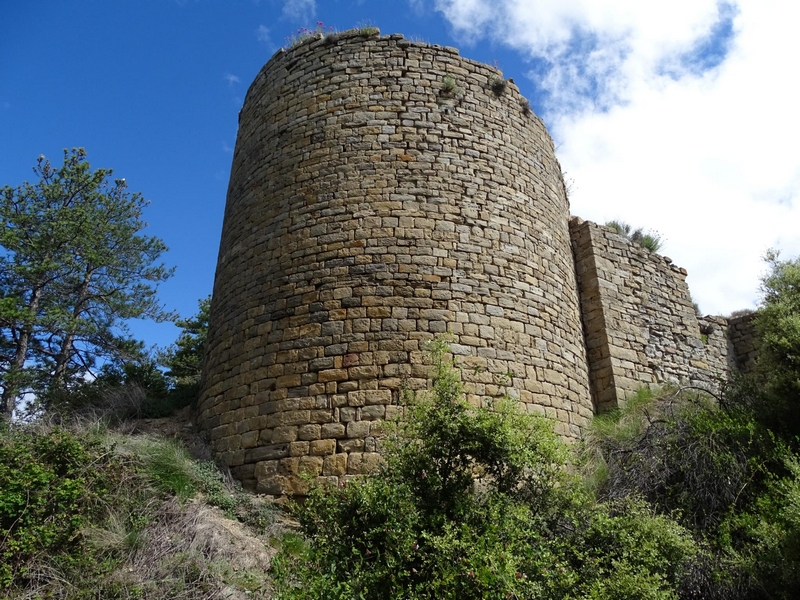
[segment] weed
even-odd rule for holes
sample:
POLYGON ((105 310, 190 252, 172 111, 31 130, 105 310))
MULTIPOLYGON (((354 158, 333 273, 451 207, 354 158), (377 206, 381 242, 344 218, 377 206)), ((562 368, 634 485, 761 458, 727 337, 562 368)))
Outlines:
POLYGON ((502 95, 505 91, 507 87, 508 82, 501 76, 491 76, 489 79, 489 86, 493 93, 498 97, 502 95))
POLYGON ((364 37, 372 37, 380 34, 379 28, 369 25, 363 25, 358 28, 358 32, 359 36, 364 37))
POLYGON ((629 224, 618 220, 613 220, 605 223, 605 226, 611 229, 616 233, 630 240, 630 241, 651 252, 657 252, 662 246, 662 240, 660 235, 656 232, 652 232, 645 233, 642 228, 633 229, 629 224))
POLYGON ((529 101, 525 98, 521 98, 520 101, 520 106, 523 114, 526 116, 530 115, 532 112, 531 106, 529 101))
POLYGON ((463 90, 457 85, 456 81, 453 77, 449 75, 445 75, 443 78, 442 83, 441 93, 446 96, 460 96, 463 90))
POLYGON ((270 554, 265 539, 278 533, 275 508, 247 494, 211 462, 194 462, 178 441, 150 436, 128 436, 110 432, 93 422, 77 421, 73 431, 43 423, 0 432, 0 593, 15 598, 68 598, 83 599, 182 598, 191 600, 232 597, 270 598, 266 574, 270 554))
POLYGON ((173 495, 183 502, 194 496, 198 490, 195 464, 184 447, 174 440, 155 439, 147 437, 138 437, 135 442, 137 454, 142 458, 145 470, 151 479, 156 489, 165 494, 173 495))
POLYGON ((335 28, 330 26, 326 29, 324 22, 318 21, 313 29, 305 27, 301 27, 293 34, 285 38, 285 48, 293 48, 311 39, 321 39, 325 36, 336 34, 335 28))

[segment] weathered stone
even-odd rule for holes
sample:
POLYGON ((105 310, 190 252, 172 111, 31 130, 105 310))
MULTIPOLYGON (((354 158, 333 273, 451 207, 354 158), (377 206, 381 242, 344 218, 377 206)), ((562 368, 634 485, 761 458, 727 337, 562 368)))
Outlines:
POLYGON ((335 452, 337 444, 335 439, 323 439, 310 442, 309 453, 312 455, 323 455, 332 454, 335 452))
POLYGON ((345 437, 346 433, 346 427, 344 423, 328 423, 321 426, 320 437, 325 438, 341 438, 345 437))
POLYGON ((340 454, 335 454, 324 457, 323 468, 323 475, 330 476, 341 476, 346 474, 347 462, 347 454, 342 453, 340 454))
POLYGON ((301 464, 315 476, 343 481, 376 468, 383 421, 401 417, 400 389, 425 390, 434 370, 423 350, 425 340, 450 331, 469 403, 478 406, 504 394, 520 400, 527 412, 552 416, 563 436, 576 439, 594 410, 618 406, 642 384, 688 381, 710 386, 735 363, 751 369, 757 350, 750 321, 695 317, 682 269, 601 226, 570 217, 561 171, 543 122, 527 111, 516 86, 497 97, 486 83, 497 71, 437 46, 399 44, 396 38, 343 36, 333 46, 307 42, 275 55, 255 78, 242 107, 213 297, 199 420, 217 456, 265 494, 303 494, 309 483, 300 476, 301 464), (442 97, 442 80, 456 76, 463 91, 457 102, 442 97))
POLYGON ((275 427, 272 431, 271 441, 273 444, 289 442, 294 442, 298 436, 298 427, 294 426, 282 426, 278 427, 275 427))
POLYGON ((367 421, 354 421, 347 424, 347 438, 362 438, 366 437, 369 433, 370 427, 370 423, 367 421))

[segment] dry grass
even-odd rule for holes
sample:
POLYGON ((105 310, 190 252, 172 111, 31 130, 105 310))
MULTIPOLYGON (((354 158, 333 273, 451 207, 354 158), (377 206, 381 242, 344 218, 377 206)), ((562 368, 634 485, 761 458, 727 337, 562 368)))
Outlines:
MULTIPOLYGON (((133 434, 106 429, 104 420, 92 420, 85 415, 67 424, 62 419, 58 425, 80 434, 102 436, 112 452, 125 457, 121 485, 104 498, 100 513, 105 515, 81 532, 82 564, 96 565, 96 572, 89 573, 84 566, 72 567, 57 557, 39 556, 28 565, 24 586, 3 590, 13 599, 82 599, 86 598, 155 600, 168 598, 198 600, 271 598, 271 586, 267 571, 275 551, 270 544, 286 529, 279 521, 279 509, 242 490, 226 471, 218 471, 211 462, 195 462, 178 438, 196 437, 189 413, 174 420, 164 419, 141 421, 124 429, 140 432, 133 434), (158 434, 168 432, 179 437, 166 437, 158 434)), ((53 427, 42 423, 36 427, 53 427)))
POLYGON ((173 498, 162 504, 154 516, 154 523, 142 531, 143 541, 140 547, 132 550, 125 561, 110 576, 110 581, 119 583, 121 588, 135 591, 135 595, 120 595, 120 598, 137 598, 142 599, 170 597, 174 592, 174 597, 203 600, 250 598, 270 598, 267 571, 274 551, 261 539, 235 521, 226 518, 219 509, 193 502, 182 506, 173 498))

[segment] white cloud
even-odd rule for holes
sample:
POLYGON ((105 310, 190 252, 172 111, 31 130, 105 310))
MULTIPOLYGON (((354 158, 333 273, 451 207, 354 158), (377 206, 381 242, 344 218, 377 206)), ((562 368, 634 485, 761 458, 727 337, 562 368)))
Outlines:
POLYGON ((226 73, 223 77, 223 79, 227 81, 229 86, 240 83, 240 79, 238 76, 228 73, 226 73))
POLYGON ((270 29, 261 23, 256 31, 256 36, 259 42, 267 44, 271 44, 270 29))
POLYGON ((786 257, 800 255, 800 156, 793 144, 800 136, 800 89, 792 75, 800 48, 794 25, 800 18, 800 4, 742 0, 733 5, 718 4, 716 0, 676 0, 668 4, 635 0, 494 0, 437 0, 437 7, 448 19, 457 33, 473 40, 485 35, 514 48, 531 61, 534 84, 550 92, 543 115, 560 146, 558 154, 565 172, 575 181, 571 200, 573 213, 600 222, 618 217, 634 225, 658 230, 666 238, 665 253, 689 271, 689 285, 704 312, 723 313, 754 304, 765 249, 777 246, 786 257), (717 60, 693 60, 714 57, 708 43, 726 24, 732 32, 727 50, 717 45, 717 60))
POLYGON ((426 0, 408 0, 409 7, 410 7, 414 14, 418 16, 423 14, 425 10, 426 6, 426 0))
POLYGON ((298 22, 308 21, 312 19, 316 12, 316 0, 285 0, 284 3, 282 13, 283 17, 298 22))

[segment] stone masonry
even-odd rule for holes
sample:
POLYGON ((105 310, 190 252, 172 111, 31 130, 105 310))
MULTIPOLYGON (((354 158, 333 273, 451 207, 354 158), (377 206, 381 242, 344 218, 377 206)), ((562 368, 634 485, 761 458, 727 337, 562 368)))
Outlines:
POLYGON ((725 319, 712 317, 698 319, 685 281, 687 270, 675 266, 669 258, 649 252, 607 228, 575 217, 570 221, 593 397, 598 411, 612 409, 643 385, 663 383, 683 383, 714 389, 721 376, 727 372, 728 345, 725 319))
POLYGON ((460 57, 456 49, 406 41, 402 36, 363 36, 354 32, 310 39, 271 58, 251 86, 241 110, 213 296, 199 418, 216 454, 245 485, 267 494, 303 494, 307 487, 302 472, 333 482, 371 471, 377 463, 382 422, 398 413, 401 388, 424 389, 429 381, 423 342, 449 332, 470 402, 477 405, 508 393, 530 412, 552 417, 561 436, 575 439, 597 409, 613 408, 640 385, 681 380, 710 386, 725 375, 730 354, 724 319, 695 317, 682 269, 597 225, 572 219, 552 140, 514 84, 495 69, 460 57))

